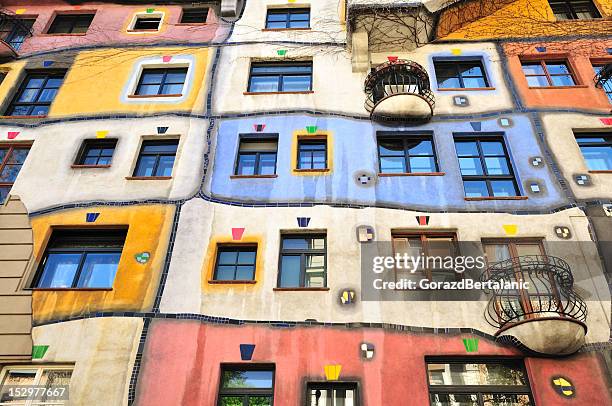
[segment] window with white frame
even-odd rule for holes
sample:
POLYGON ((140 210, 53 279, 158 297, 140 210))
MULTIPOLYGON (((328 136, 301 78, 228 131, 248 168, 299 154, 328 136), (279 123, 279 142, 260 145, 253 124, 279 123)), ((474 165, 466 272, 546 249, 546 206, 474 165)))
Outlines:
POLYGON ((22 365, 17 366, 8 366, 3 369, 1 374, 0 399, 0 405, 23 406, 44 406, 48 405, 59 406, 67 404, 69 396, 69 385, 73 370, 73 366, 66 366, 22 365))
POLYGON ((154 32, 159 31, 163 20, 163 13, 155 12, 151 13, 140 13, 136 14, 131 23, 128 29, 129 32, 154 32))

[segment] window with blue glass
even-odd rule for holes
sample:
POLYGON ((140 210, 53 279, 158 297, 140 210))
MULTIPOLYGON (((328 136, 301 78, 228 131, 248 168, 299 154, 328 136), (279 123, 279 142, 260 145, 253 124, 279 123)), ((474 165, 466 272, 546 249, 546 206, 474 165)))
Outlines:
POLYGON ((487 77, 481 60, 442 60, 434 59, 434 66, 436 75, 437 83, 439 89, 452 89, 465 88, 472 89, 489 87, 489 82, 487 77))
POLYGON ((223 245, 218 247, 213 279, 220 281, 253 281, 255 276, 257 249, 256 245, 223 245))
POLYGON ((296 63, 289 62, 263 63, 257 62, 251 64, 248 92, 256 93, 275 92, 287 92, 312 91, 312 62, 296 63))
POLYGON ((499 137, 489 137, 473 138, 455 137, 455 144, 466 197, 511 197, 519 195, 517 184, 503 138, 499 137))
POLYGON ((17 18, 15 19, 7 19, 2 20, 0 23, 0 39, 11 46, 15 51, 19 50, 25 40, 30 34, 33 25, 36 19, 17 18))
POLYGON ((612 170, 612 133, 583 133, 575 135, 576 139, 589 170, 612 170))
MULTIPOLYGON (((606 75, 608 79, 601 82, 599 86, 605 93, 609 100, 612 104, 612 79, 609 73, 606 75)), ((612 72, 612 64, 602 65, 594 65, 593 68, 597 76, 601 74, 605 76, 604 69, 608 72, 612 72)))
POLYGON ((139 156, 134 173, 134 177, 171 177, 176 154, 179 140, 174 138, 174 140, 152 141, 144 141, 139 156))
POLYGON ((554 15, 557 20, 587 20, 601 18, 601 15, 592 0, 549 0, 549 3, 554 15))
POLYGON ((326 267, 326 236, 319 234, 310 234, 296 235, 283 235, 281 243, 280 268, 278 279, 278 288, 322 288, 327 286, 326 267))
POLYGON ((21 144, 0 144, 0 206, 5 201, 22 167, 29 152, 30 146, 21 144))
POLYGON ((529 87, 550 87, 573 86, 577 84, 576 78, 567 61, 559 61, 544 60, 540 61, 526 61, 521 62, 523 72, 527 80, 529 87))
POLYGON ((5 115, 10 116, 46 116, 55 97, 64 79, 65 72, 53 72, 29 73, 24 80, 21 86, 9 107, 5 115))
POLYGON ((264 364, 252 364, 248 365, 222 365, 221 370, 221 376, 217 406, 272 406, 274 402, 274 388, 275 370, 274 365, 264 364))
POLYGON ((298 156, 297 169, 310 170, 322 170, 327 169, 327 140, 325 139, 310 140, 306 139, 298 139, 298 156))
POLYGON ((310 28, 310 9, 306 8, 297 8, 277 9, 273 8, 267 10, 266 27, 268 29, 285 29, 306 28, 310 28))
POLYGON ((276 171, 277 148, 278 142, 276 137, 272 138, 268 138, 259 136, 255 137, 242 136, 240 142, 235 171, 235 175, 250 176, 274 175, 276 171))
POLYGON ((84 141, 75 163, 77 165, 100 166, 107 166, 111 164, 112 159, 117 141, 116 139, 91 139, 84 141))
POLYGON ((127 229, 97 229, 63 230, 54 230, 40 266, 34 286, 40 288, 112 288, 119 263, 127 232, 127 229))
POLYGON ((185 82, 188 68, 171 68, 167 69, 159 68, 145 68, 142 72, 136 90, 135 95, 142 96, 181 96, 185 82))
POLYGON ((392 136, 378 136, 379 167, 380 173, 428 173, 437 172, 438 170, 432 137, 425 135, 396 135, 392 136))

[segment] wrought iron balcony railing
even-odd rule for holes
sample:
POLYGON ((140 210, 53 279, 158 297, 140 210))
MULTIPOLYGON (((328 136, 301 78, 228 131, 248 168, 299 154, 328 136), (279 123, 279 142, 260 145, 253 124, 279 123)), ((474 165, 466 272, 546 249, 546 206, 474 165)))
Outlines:
POLYGON ((1 56, 6 56, 10 53, 15 55, 26 38, 33 36, 32 27, 33 19, 23 19, 12 13, 6 10, 0 10, 0 43, 3 44, 6 51, 0 49, 1 56))
POLYGON ((493 264, 482 276, 482 280, 500 282, 528 282, 528 289, 521 290, 508 286, 502 286, 489 292, 492 296, 485 312, 485 318, 492 326, 503 329, 523 321, 546 318, 560 318, 570 319, 585 322, 587 314, 587 307, 579 295, 574 292, 573 287, 574 279, 569 265, 563 260, 556 257, 539 255, 516 257, 493 264))
POLYGON ((429 76, 424 68, 416 62, 400 59, 392 59, 375 68, 367 77, 365 81, 365 91, 367 95, 365 107, 373 119, 400 121, 423 121, 431 118, 435 104, 434 95, 430 88, 429 76))

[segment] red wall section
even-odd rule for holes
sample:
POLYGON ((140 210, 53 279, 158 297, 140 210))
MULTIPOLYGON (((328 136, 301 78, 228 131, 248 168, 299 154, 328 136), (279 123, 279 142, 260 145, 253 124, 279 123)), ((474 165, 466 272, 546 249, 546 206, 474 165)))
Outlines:
MULTIPOLYGON (((361 382, 362 406, 429 405, 424 357, 428 355, 491 356, 521 356, 517 350, 501 346, 480 337, 478 353, 467 353, 461 339, 470 335, 439 335, 389 331, 368 328, 358 329, 312 327, 276 328, 260 325, 232 326, 212 325, 189 320, 156 320, 151 324, 138 385, 137 400, 139 405, 214 405, 216 401, 221 363, 240 363, 239 343, 256 344, 252 362, 276 364, 275 397, 277 405, 302 405, 306 380, 325 380, 324 368, 326 364, 342 364, 340 380, 355 380, 361 382), (375 357, 371 360, 361 360, 360 345, 363 341, 375 344, 375 357)), ((604 376, 595 354, 584 354, 572 358, 559 360, 541 359, 526 359, 537 406, 570 405, 605 405, 612 404, 608 398, 604 376), (566 401, 554 392, 549 381, 554 374, 569 377, 576 387, 578 395, 574 400, 566 401)))

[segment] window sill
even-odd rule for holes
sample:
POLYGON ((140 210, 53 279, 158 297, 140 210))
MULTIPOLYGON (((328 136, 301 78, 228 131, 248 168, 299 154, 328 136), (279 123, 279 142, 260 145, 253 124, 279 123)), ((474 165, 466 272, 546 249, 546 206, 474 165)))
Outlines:
POLYGON ((302 173, 325 173, 330 172, 330 168, 318 169, 303 169, 297 168, 292 170, 295 172, 302 173))
POLYGON ((311 29, 311 27, 307 27, 309 28, 265 28, 260 31, 266 32, 285 31, 310 31, 311 29))
POLYGON ((157 29, 140 29, 136 30, 134 29, 130 29, 126 30, 127 32, 132 33, 148 33, 159 32, 159 28, 157 29))
POLYGON ((484 87, 480 88, 438 88, 437 91, 442 92, 452 92, 471 91, 487 91, 496 90, 496 88, 494 87, 484 87))
POLYGON ((68 291, 82 291, 86 292, 97 291, 111 291, 114 289, 112 288, 43 288, 35 287, 37 288, 32 288, 29 290, 36 291, 61 291, 59 292, 68 291))
POLYGON ((229 285, 238 284, 256 284, 256 280, 208 280, 209 285, 210 284, 220 284, 218 285, 225 284, 231 284, 229 285))
POLYGON ((43 34, 38 34, 39 37, 49 37, 68 36, 84 36, 88 34, 86 33, 47 33, 43 34))
POLYGON ((180 26, 204 26, 208 24, 207 22, 204 22, 200 23, 177 23, 173 25, 180 26))
POLYGON ((540 86, 534 87, 528 86, 529 89, 568 89, 583 88, 587 88, 590 86, 584 85, 574 85, 570 86, 540 86))
POLYGON ((163 97, 181 97, 184 95, 180 94, 164 94, 160 95, 130 95, 126 96, 129 98, 140 99, 165 98, 163 97))
POLYGON ((170 176, 129 176, 124 178, 127 180, 169 180, 173 178, 170 176))
POLYGON ((71 168, 77 169, 84 168, 109 168, 112 166, 110 165, 92 165, 78 164, 75 164, 71 165, 71 168))
POLYGON ((277 287, 272 289, 274 290, 272 291, 328 291, 331 289, 327 287, 320 288, 308 287, 303 287, 285 288, 281 288, 277 287))
POLYGON ((588 173, 595 174, 612 174, 612 170, 589 170, 588 173))
POLYGON ((465 201, 481 201, 500 200, 527 200, 529 196, 522 196, 500 197, 490 196, 488 197, 464 197, 465 201))
POLYGON ((45 118, 48 116, 46 115, 38 115, 36 116, 0 116, 0 119, 38 119, 45 118))
POLYGON ((412 176, 444 176, 446 172, 423 172, 421 173, 378 173, 379 178, 380 177, 393 177, 412 176))
POLYGON ((248 179, 267 178, 276 178, 279 176, 276 174, 272 175, 232 175, 231 174, 230 179, 248 179))
POLYGON ((246 91, 248 92, 243 92, 243 95, 273 95, 294 94, 311 94, 315 92, 313 91, 302 91, 282 92, 278 92, 280 91, 274 92, 250 92, 246 91))

